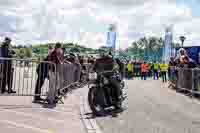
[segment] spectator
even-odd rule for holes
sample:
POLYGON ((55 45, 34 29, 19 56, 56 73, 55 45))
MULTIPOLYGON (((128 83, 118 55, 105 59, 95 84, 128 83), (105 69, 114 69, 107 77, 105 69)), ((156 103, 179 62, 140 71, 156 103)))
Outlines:
POLYGON ((129 61, 128 65, 127 63, 128 75, 128 79, 131 79, 132 78, 133 70, 133 65, 131 61, 129 61))
POLYGON ((50 45, 49 44, 48 51, 48 55, 50 55, 54 50, 54 48, 50 45))
MULTIPOLYGON (((12 67, 12 61, 8 59, 6 59, 2 61, 2 67, 3 77, 1 85, 2 85, 1 88, 2 93, 5 93, 6 89, 6 85, 8 88, 8 93, 15 93, 17 92, 12 90, 13 73, 14 69, 12 67)), ((11 39, 7 37, 6 37, 2 45, 2 47, 1 51, 2 57, 7 58, 12 58, 15 53, 14 51, 10 49, 11 45, 11 39)))
POLYGON ((183 60, 184 64, 184 67, 189 68, 195 68, 196 67, 196 63, 191 59, 187 56, 185 56, 183 60))
POLYGON ((178 68, 179 67, 184 67, 184 63, 185 65, 184 60, 184 59, 187 55, 186 50, 182 48, 180 49, 179 50, 177 56, 175 60, 176 60, 178 68))
POLYGON ((40 96, 41 94, 41 89, 44 83, 46 78, 48 78, 48 74, 49 70, 48 65, 50 65, 46 62, 44 62, 49 60, 46 58, 38 65, 38 66, 36 70, 38 76, 36 84, 35 92, 34 101, 35 102, 43 100, 40 96))
POLYGON ((159 68, 159 64, 155 62, 154 61, 153 68, 154 76, 154 80, 158 79, 157 80, 159 79, 159 72, 158 74, 159 68))
POLYGON ((153 73, 154 66, 152 62, 150 64, 150 76, 152 79, 153 73))
POLYGON ((140 62, 136 62, 135 67, 136 70, 135 71, 136 76, 141 76, 141 63, 140 62))
MULTIPOLYGON (((41 94, 41 88, 43 85, 46 78, 48 78, 48 74, 50 69, 53 71, 55 70, 54 66, 44 61, 49 61, 56 64, 60 64, 64 63, 64 53, 60 43, 56 43, 55 49, 54 50, 49 52, 49 55, 45 58, 43 62, 39 62, 41 63, 39 64, 36 71, 38 75, 38 78, 36 84, 35 93, 34 102, 36 102, 42 100, 40 96, 41 94)), ((55 90, 50 90, 50 92, 55 93, 54 92, 55 90)), ((58 79, 59 82, 59 77, 57 77, 58 79)), ((50 94, 52 93, 48 93, 50 94)))
POLYGON ((121 76, 124 77, 124 65, 122 61, 118 58, 116 60, 117 65, 118 63, 120 74, 121 72, 121 76))
POLYGON ((64 51, 63 51, 61 43, 56 43, 55 49, 52 51, 48 57, 48 61, 50 61, 56 64, 63 64, 64 62, 64 51))
POLYGON ((167 77, 168 65, 167 64, 163 62, 163 63, 160 64, 160 67, 161 75, 163 83, 166 82, 167 82, 167 77))
POLYGON ((170 81, 176 80, 174 79, 175 73, 176 69, 175 71, 176 64, 173 57, 171 57, 170 60, 168 67, 169 65, 168 70, 168 76, 170 81))
POLYGON ((145 62, 144 61, 141 65, 141 78, 142 80, 146 80, 148 71, 148 64, 145 62))

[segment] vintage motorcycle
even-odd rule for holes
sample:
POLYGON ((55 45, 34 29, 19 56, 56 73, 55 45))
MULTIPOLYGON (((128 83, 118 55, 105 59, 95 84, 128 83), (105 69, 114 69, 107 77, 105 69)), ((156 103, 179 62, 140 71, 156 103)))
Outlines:
POLYGON ((124 80, 123 82, 122 78, 118 72, 114 72, 113 76, 109 77, 109 78, 106 76, 104 75, 108 73, 113 73, 113 71, 106 71, 98 73, 94 72, 89 74, 89 84, 88 101, 90 108, 95 115, 97 116, 101 116, 105 114, 107 109, 109 109, 113 107, 114 103, 118 102, 121 107, 123 102, 126 98, 127 97, 124 91, 125 85, 124 80), (115 97, 114 99, 113 90, 115 89, 111 82, 110 81, 110 77, 120 83, 120 101, 116 101, 115 97), (106 94, 109 97, 109 98, 106 98, 106 94), (104 92, 107 91, 107 93, 104 92), (107 100, 109 99, 109 101, 107 100))

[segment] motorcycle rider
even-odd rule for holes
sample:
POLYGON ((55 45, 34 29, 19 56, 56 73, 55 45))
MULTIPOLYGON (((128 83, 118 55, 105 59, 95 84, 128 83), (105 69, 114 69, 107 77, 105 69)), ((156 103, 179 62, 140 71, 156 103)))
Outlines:
MULTIPOLYGON (((115 65, 116 65, 116 61, 113 58, 111 53, 110 51, 108 55, 102 54, 100 58, 96 60, 94 67, 94 69, 96 72, 111 71, 113 70, 115 65)), ((114 71, 112 72, 108 72, 107 74, 107 72, 103 75, 109 79, 110 84, 113 88, 112 89, 114 99, 115 97, 116 103, 115 101, 114 106, 116 110, 121 109, 120 100, 120 82, 117 80, 112 78, 112 77, 114 73, 114 71)), ((108 102, 109 105, 110 103, 109 94, 105 88, 105 92, 106 98, 108 102)))

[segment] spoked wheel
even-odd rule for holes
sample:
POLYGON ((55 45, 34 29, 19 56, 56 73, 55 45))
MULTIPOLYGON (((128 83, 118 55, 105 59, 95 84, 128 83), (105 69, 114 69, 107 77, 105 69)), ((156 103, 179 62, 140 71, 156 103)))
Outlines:
POLYGON ((88 95, 88 101, 91 111, 92 109, 93 114, 97 116, 101 116, 104 115, 105 111, 104 110, 104 106, 103 108, 104 104, 104 97, 103 92, 98 90, 99 89, 95 87, 91 87, 93 88, 90 88, 88 95))

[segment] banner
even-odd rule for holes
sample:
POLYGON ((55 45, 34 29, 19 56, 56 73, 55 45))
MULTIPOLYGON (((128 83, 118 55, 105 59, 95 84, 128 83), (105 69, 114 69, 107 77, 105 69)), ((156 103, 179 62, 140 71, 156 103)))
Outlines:
POLYGON ((171 32, 167 30, 165 36, 164 46, 163 53, 163 62, 164 60, 167 64, 170 60, 171 55, 172 57, 172 41, 173 37, 172 39, 172 33, 171 32))
MULTIPOLYGON (((197 63, 200 64, 200 46, 192 46, 188 47, 184 47, 185 51, 186 49, 187 54, 189 57, 190 58, 197 63)), ((178 52, 180 48, 176 48, 176 52, 178 52)))
POLYGON ((111 47, 114 51, 116 47, 116 32, 114 31, 109 31, 107 34, 107 47, 111 47))

